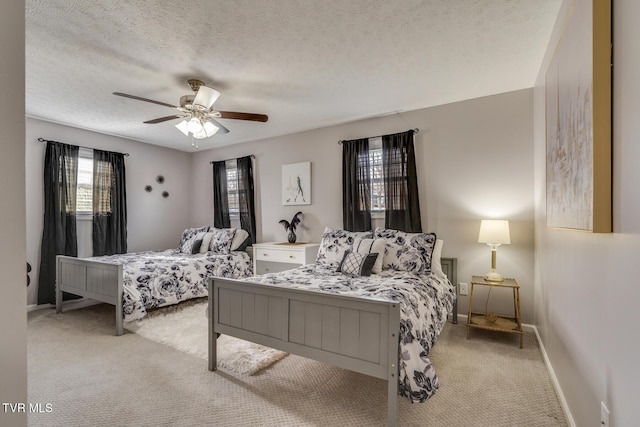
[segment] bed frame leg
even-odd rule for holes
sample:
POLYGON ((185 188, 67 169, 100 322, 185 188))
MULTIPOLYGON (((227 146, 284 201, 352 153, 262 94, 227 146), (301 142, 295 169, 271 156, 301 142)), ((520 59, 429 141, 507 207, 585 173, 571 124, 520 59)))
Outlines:
POLYGON ((116 320, 116 336, 120 336, 123 335, 123 315, 122 302, 122 298, 120 298, 116 304, 116 314, 115 312, 116 320))
POLYGON ((388 382, 388 420, 387 424, 389 427, 393 427, 397 426, 398 414, 398 381, 397 376, 394 375, 388 382))
POLYGON ((57 255, 56 257, 56 270, 55 293, 55 297, 56 313, 58 314, 62 313, 62 292, 60 288, 61 278, 60 280, 61 272, 60 261, 57 255))
POLYGON ((62 293, 59 288, 59 287, 56 282, 55 301, 56 299, 56 313, 58 314, 62 313, 62 293))
POLYGON ((215 371, 217 368, 217 334, 215 334, 213 327, 216 313, 214 313, 214 288, 212 279, 208 279, 208 309, 207 313, 208 329, 208 371, 215 371))
POLYGON ((397 426, 398 418, 398 382, 399 342, 400 332, 399 328, 400 322, 400 308, 399 304, 392 304, 390 308, 389 317, 389 328, 388 351, 389 365, 388 378, 388 417, 387 426, 392 427, 397 426))

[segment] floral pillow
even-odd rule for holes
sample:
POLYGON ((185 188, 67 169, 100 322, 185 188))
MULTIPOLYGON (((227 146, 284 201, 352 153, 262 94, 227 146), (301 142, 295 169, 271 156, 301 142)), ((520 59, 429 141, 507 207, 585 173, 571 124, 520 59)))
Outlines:
POLYGON ((377 228, 374 233, 376 238, 382 238, 386 240, 386 244, 382 267, 384 270, 389 269, 400 271, 406 271, 430 274, 431 270, 431 261, 436 239, 435 233, 408 233, 396 230, 377 228))
POLYGON ((209 251, 218 254, 226 254, 231 252, 231 248, 236 231, 236 228, 230 228, 222 229, 212 228, 213 235, 209 245, 209 251))
MULTIPOLYGON (((209 231, 210 226, 203 226, 205 227, 189 228, 185 229, 182 234, 180 242, 178 248, 181 253, 192 254, 198 252, 194 252, 194 247, 198 238, 198 234, 201 241, 205 233, 209 231)), ((201 248, 198 245, 198 250, 201 248)))
POLYGON ((325 228, 316 259, 316 263, 330 267, 337 268, 343 260, 346 251, 352 249, 354 241, 358 238, 372 238, 372 232, 354 232, 343 230, 333 229, 328 227, 325 228))

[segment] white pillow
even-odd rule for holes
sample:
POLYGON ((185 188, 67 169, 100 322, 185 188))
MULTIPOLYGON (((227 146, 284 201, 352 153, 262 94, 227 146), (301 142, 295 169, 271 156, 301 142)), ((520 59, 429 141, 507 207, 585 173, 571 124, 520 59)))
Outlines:
POLYGON ((378 255, 371 272, 374 274, 380 274, 382 271, 383 261, 385 250, 386 243, 384 239, 358 238, 354 241, 353 248, 353 252, 362 254, 377 253, 378 255))
POLYGON ((249 234, 246 230, 242 229, 237 229, 231 245, 231 251, 234 251, 238 249, 242 244, 249 236, 249 234))
POLYGON ((208 232, 207 234, 206 232, 202 239, 202 243, 200 247, 199 253, 203 254, 207 252, 208 252, 210 244, 214 234, 213 232, 208 232))
POLYGON ((441 262, 441 256, 443 244, 443 240, 437 239, 435 243, 434 249, 432 254, 431 265, 431 271, 437 275, 441 277, 446 277, 442 269, 441 262))

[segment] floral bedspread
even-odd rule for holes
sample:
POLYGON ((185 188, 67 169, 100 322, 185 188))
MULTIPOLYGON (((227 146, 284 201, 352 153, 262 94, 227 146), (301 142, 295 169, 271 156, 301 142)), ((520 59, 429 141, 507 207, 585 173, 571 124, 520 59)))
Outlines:
POLYGON ((176 248, 163 251, 149 251, 88 258, 115 264, 123 264, 124 281, 123 286, 123 303, 124 321, 131 321, 143 318, 149 309, 173 304, 194 298, 207 296, 207 281, 208 277, 242 278, 252 275, 252 263, 247 253, 238 251, 225 254, 214 254, 210 253, 189 255, 180 253, 176 248))
POLYGON ((312 264, 279 273, 273 273, 248 278, 247 280, 257 282, 291 288, 298 288, 363 297, 391 299, 399 302, 401 310, 399 357, 399 394, 406 397, 412 402, 423 402, 430 398, 439 388, 439 380, 428 356, 451 311, 456 297, 454 288, 446 277, 431 273, 418 273, 402 271, 383 270, 381 274, 376 274, 366 277, 353 277, 334 272, 335 269, 316 264, 312 264))

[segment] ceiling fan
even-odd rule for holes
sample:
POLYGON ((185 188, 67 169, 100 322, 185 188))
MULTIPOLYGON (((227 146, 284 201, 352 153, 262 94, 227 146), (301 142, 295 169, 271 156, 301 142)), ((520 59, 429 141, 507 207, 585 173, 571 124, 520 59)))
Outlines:
POLYGON ((268 122, 268 116, 263 114, 223 111, 216 110, 211 107, 220 95, 219 91, 205 85, 202 81, 191 78, 188 82, 195 95, 185 95, 180 98, 180 105, 178 106, 137 96, 119 92, 112 92, 115 95, 169 107, 178 110, 178 113, 172 115, 149 120, 143 123, 154 124, 180 118, 184 119, 175 126, 187 136, 191 133, 194 138, 201 139, 212 136, 218 132, 223 133, 229 133, 228 129, 215 119, 227 119, 244 120, 260 122, 268 122))

